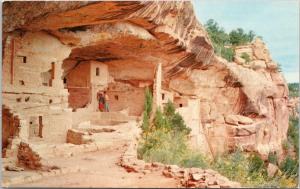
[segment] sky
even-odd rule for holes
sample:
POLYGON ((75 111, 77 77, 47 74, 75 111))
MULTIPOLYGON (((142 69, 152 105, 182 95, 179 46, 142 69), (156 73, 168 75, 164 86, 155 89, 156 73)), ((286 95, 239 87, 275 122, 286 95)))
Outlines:
POLYGON ((252 30, 259 36, 262 36, 265 43, 270 51, 272 59, 276 62, 280 64, 287 82, 299 82, 299 0, 194 0, 193 2, 197 18, 204 25, 209 18, 213 19, 228 32, 239 27, 247 31, 252 30))

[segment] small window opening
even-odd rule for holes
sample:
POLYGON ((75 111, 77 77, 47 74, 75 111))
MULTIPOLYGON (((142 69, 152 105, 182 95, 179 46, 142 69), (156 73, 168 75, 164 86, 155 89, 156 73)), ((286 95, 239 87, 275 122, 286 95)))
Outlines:
POLYGON ((67 79, 65 77, 63 80, 64 85, 65 84, 67 83, 67 79))
POLYGON ((27 63, 27 57, 25 56, 17 56, 20 57, 22 59, 22 63, 27 63))
POLYGON ((179 107, 183 107, 183 104, 179 104, 179 107))
POLYGON ((266 130, 263 131, 264 136, 266 136, 268 134, 266 130))
POLYGON ((26 97, 25 100, 25 102, 28 102, 30 98, 31 97, 26 97))
POLYGON ((21 80, 19 81, 20 85, 23 85, 24 87, 25 83, 23 80, 21 80))
POLYGON ((165 98, 165 94, 163 92, 162 94, 162 100, 166 99, 165 98))
POLYGON ((53 100, 51 99, 49 99, 49 104, 52 104, 53 100))
POLYGON ((22 97, 16 99, 17 102, 21 102, 21 98, 22 97))
POLYGON ((17 56, 21 58, 22 58, 22 63, 27 63, 27 57, 25 56, 17 56))
POLYGON ((118 100, 118 98, 119 100, 118 95, 116 95, 114 96, 115 100, 118 100))
POLYGON ((100 72, 99 74, 99 68, 96 68, 96 76, 99 76, 100 72))
POLYGON ((34 124, 32 123, 34 122, 30 121, 30 125, 34 124))

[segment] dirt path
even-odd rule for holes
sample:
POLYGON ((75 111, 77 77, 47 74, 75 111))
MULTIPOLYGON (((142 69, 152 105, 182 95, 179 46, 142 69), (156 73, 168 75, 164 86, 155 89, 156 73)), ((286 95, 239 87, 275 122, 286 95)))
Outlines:
MULTIPOLYGON (((153 172, 145 174, 141 173, 129 173, 123 168, 117 164, 125 149, 126 140, 115 140, 114 145, 102 150, 83 154, 67 158, 57 158, 52 160, 57 165, 61 167, 71 167, 75 166, 80 167, 81 171, 76 173, 72 173, 49 177, 46 177, 36 181, 29 183, 14 185, 11 187, 132 187, 177 187, 177 182, 173 179, 164 177, 161 172, 153 172)), ((110 136, 112 134, 106 133, 110 136)))

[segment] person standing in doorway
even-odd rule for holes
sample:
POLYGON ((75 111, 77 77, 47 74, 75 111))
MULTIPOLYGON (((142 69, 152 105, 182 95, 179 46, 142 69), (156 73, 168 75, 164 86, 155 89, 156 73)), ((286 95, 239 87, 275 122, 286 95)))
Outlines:
POLYGON ((98 105, 99 111, 103 112, 105 109, 105 100, 104 95, 100 92, 98 92, 97 95, 98 105))
POLYGON ((108 112, 109 112, 109 102, 108 104, 109 98, 105 90, 104 92, 105 106, 105 111, 108 112))

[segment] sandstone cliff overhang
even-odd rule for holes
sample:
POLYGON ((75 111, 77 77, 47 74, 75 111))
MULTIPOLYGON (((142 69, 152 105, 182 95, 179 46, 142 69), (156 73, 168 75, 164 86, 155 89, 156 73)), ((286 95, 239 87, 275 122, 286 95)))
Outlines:
MULTIPOLYGON (((175 74, 181 73, 210 62, 214 57, 212 45, 205 30, 197 20, 195 16, 191 2, 187 1, 175 1, 169 2, 150 1, 114 2, 93 2, 85 1, 83 2, 5 2, 3 5, 3 22, 4 40, 8 32, 18 31, 22 32, 26 31, 30 32, 45 31, 55 36, 64 43, 74 47, 69 60, 74 62, 67 66, 71 68, 75 66, 78 61, 83 61, 92 59, 97 60, 110 61, 114 64, 119 64, 120 60, 129 59, 132 64, 132 68, 142 64, 155 66, 158 62, 162 62, 166 78, 168 78, 175 74), (89 32, 89 34, 99 34, 93 39, 88 39, 84 38, 84 32, 89 32), (138 58, 134 57, 134 53, 139 54, 138 58), (111 32, 107 35, 107 27, 111 32), (102 41, 107 38, 109 42, 102 41), (149 56, 141 56, 144 53, 149 56), (111 39, 115 40, 112 44, 111 39), (116 50, 113 53, 111 49, 116 50)), ((129 79, 146 80, 150 78, 136 78, 129 79)))

